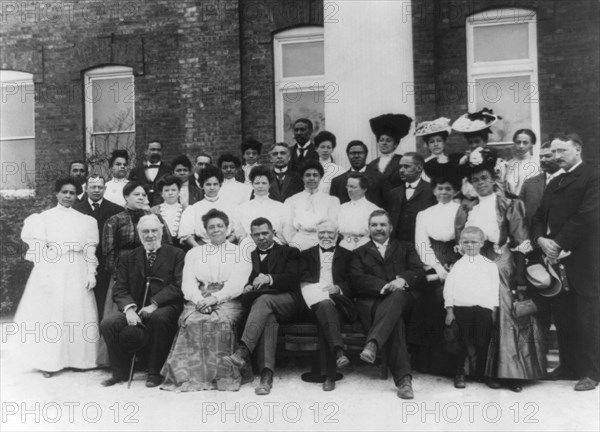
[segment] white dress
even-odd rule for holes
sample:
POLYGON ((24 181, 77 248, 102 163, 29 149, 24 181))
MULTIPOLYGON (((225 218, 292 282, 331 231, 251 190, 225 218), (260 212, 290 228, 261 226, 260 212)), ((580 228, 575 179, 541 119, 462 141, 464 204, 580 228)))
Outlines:
POLYGON ((433 266, 441 264, 432 247, 430 239, 434 239, 443 242, 448 242, 455 239, 455 220, 460 204, 453 201, 445 204, 439 203, 418 213, 416 218, 415 235, 415 247, 424 265, 433 266))
POLYGON ((25 258, 35 264, 29 278, 15 317, 15 323, 23 330, 19 336, 19 350, 17 355, 22 358, 23 365, 49 372, 55 372, 68 367, 83 369, 96 367, 97 346, 99 339, 98 319, 94 291, 86 289, 88 273, 94 273, 97 265, 95 251, 99 238, 96 220, 73 209, 59 205, 51 209, 31 216, 25 220, 21 238, 30 246, 25 258), (34 329, 34 333, 23 332, 34 329))
POLYGON ((253 190, 251 186, 245 183, 240 182, 234 179, 231 179, 223 181, 221 188, 219 192, 219 196, 232 202, 232 204, 237 205, 241 204, 249 200, 253 190))
POLYGON ((106 182, 106 190, 104 194, 103 198, 108 200, 123 207, 127 204, 123 195, 123 189, 125 185, 130 181, 126 179, 122 179, 118 180, 114 178, 106 182))
POLYGON ((271 223, 276 233, 276 240, 281 244, 286 244, 283 234, 284 226, 287 222, 285 208, 283 203, 271 199, 267 196, 257 196, 253 199, 241 204, 237 209, 235 232, 237 238, 241 240, 240 245, 249 241, 252 245, 254 243, 249 236, 251 232, 250 226, 253 220, 260 217, 266 217, 271 223))
POLYGON ((324 175, 319 185, 318 190, 326 194, 329 194, 332 180, 339 175, 346 171, 344 168, 332 162, 320 162, 324 170, 324 175))
POLYGON ((230 218, 229 232, 232 232, 235 225, 236 206, 230 201, 225 199, 219 194, 216 200, 210 201, 205 198, 186 208, 183 213, 181 219, 178 236, 183 241, 193 235, 199 238, 207 244, 209 239, 202 221, 202 216, 212 209, 216 209, 224 212, 230 218))
POLYGON ((514 158, 506 162, 506 170, 505 179, 507 190, 516 196, 518 196, 525 180, 541 173, 540 168, 537 162, 533 159, 531 155, 529 155, 522 160, 514 158))
POLYGON ((340 246, 348 250, 353 250, 367 243, 370 239, 369 235, 370 233, 368 223, 370 214, 376 210, 382 210, 364 197, 356 201, 350 201, 341 205, 338 220, 339 231, 343 238, 340 243, 340 246))
POLYGON ((290 245, 302 250, 307 249, 318 244, 316 229, 317 223, 325 219, 330 219, 337 222, 340 207, 340 203, 338 198, 323 193, 318 191, 312 194, 305 190, 294 195, 286 200, 284 204, 287 212, 287 222, 284 228, 284 237, 290 245))

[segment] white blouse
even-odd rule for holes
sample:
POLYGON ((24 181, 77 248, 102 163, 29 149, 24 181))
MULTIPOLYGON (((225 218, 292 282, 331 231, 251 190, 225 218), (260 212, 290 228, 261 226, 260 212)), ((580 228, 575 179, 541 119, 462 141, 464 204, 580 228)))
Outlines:
POLYGON ((219 192, 219 196, 226 200, 231 202, 232 205, 238 205, 249 200, 252 192, 252 188, 247 184, 238 181, 234 179, 230 179, 228 180, 224 180, 219 192))
POLYGON ((431 245, 430 238, 443 242, 452 241, 455 237, 455 220, 460 204, 453 201, 445 204, 440 203, 418 213, 416 218, 415 237, 415 247, 423 263, 430 266, 441 264, 435 255, 431 245))
POLYGON ((186 208, 182 215, 178 236, 183 241, 193 235, 199 237, 207 244, 209 240, 202 221, 202 216, 212 209, 216 209, 224 212, 230 218, 229 228, 228 232, 232 232, 235 224, 236 207, 228 201, 221 198, 220 193, 216 200, 210 201, 205 198, 186 208))
POLYGON ((267 196, 257 196, 253 199, 243 203, 237 208, 237 213, 235 230, 235 234, 238 239, 243 239, 251 234, 250 226, 252 221, 257 218, 264 217, 268 219, 273 226, 280 241, 284 242, 283 228, 286 222, 286 211, 283 203, 271 199, 267 196))
POLYGON ((207 285, 211 283, 224 283, 223 289, 212 294, 220 303, 228 301, 241 295, 250 275, 252 268, 250 253, 244 254, 238 246, 226 241, 222 244, 217 246, 209 243, 204 245, 192 248, 186 255, 183 271, 182 284, 182 290, 186 300, 196 303, 204 298, 199 288, 200 283, 207 285))
POLYGON ((163 203, 159 205, 159 211, 161 216, 165 222, 172 236, 176 238, 178 234, 181 219, 183 211, 184 206, 180 203, 171 204, 163 203))
POLYGON ((507 161, 505 179, 508 191, 515 195, 519 195, 522 186, 525 180, 533 177, 537 175, 541 172, 538 163, 534 161, 531 155, 527 155, 525 159, 521 160, 514 158, 507 161))
POLYGON ((130 181, 126 179, 127 178, 118 180, 114 178, 106 182, 106 189, 103 198, 108 200, 123 207, 125 206, 126 202, 122 192, 125 185, 130 181))
POLYGON ((368 242, 370 233, 368 225, 369 215, 376 210, 381 209, 364 197, 358 200, 347 202, 341 205, 338 217, 338 223, 339 231, 343 236, 340 246, 348 250, 353 250, 368 242))
POLYGON ((479 202, 469 213, 465 226, 476 226, 482 229, 486 237, 486 239, 495 244, 499 242, 500 232, 497 214, 497 195, 494 193, 484 197, 479 196, 479 202))
POLYGON ((324 175, 319 185, 318 190, 326 194, 329 194, 332 180, 339 175, 345 172, 344 168, 332 162, 320 162, 324 170, 324 175))

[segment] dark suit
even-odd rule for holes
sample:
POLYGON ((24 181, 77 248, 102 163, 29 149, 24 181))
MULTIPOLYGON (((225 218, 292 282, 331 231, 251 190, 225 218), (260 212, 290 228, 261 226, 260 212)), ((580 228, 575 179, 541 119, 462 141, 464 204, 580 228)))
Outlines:
POLYGON ((298 156, 298 145, 297 143, 289 148, 290 152, 290 166, 297 170, 301 167, 303 163, 310 159, 319 160, 319 156, 316 150, 314 143, 310 142, 306 151, 305 151, 303 156, 298 156))
POLYGON ((147 358, 149 374, 159 374, 168 354, 178 327, 177 320, 183 308, 183 294, 181 290, 182 273, 185 255, 183 251, 172 246, 163 244, 157 252, 156 260, 151 268, 148 264, 144 247, 138 247, 120 261, 116 282, 113 288, 113 298, 120 311, 103 319, 100 328, 107 345, 114 376, 120 378, 127 378, 130 356, 119 343, 119 335, 121 330, 128 325, 123 311, 126 306, 136 304, 138 312, 142 307, 155 303, 158 307, 144 323, 149 334, 149 341, 143 352, 147 358), (146 303, 142 305, 147 277, 159 277, 163 282, 151 281, 146 303))
POLYGON ((542 173, 531 178, 525 180, 522 186, 519 194, 519 198, 525 205, 526 216, 528 227, 531 227, 533 218, 541 202, 544 191, 546 187, 546 173, 542 173))
MULTIPOLYGON (((341 332, 342 313, 339 309, 344 306, 335 300, 340 298, 333 296, 330 300, 325 300, 311 306, 311 316, 317 324, 319 331, 319 364, 321 373, 335 380, 336 368, 335 348, 343 349, 343 342, 341 332)), ((332 259, 332 277, 334 285, 339 285, 342 295, 347 297, 349 303, 353 297, 348 280, 348 263, 351 252, 341 247, 336 247, 332 259)), ((320 246, 315 246, 300 253, 300 283, 318 283, 321 273, 320 246)))
POLYGON ((600 382, 600 323, 598 318, 600 314, 600 278, 598 267, 600 260, 600 177, 597 168, 583 163, 571 172, 557 177, 547 185, 540 205, 533 219, 532 238, 535 242, 541 236, 551 238, 565 251, 570 251, 571 255, 563 260, 570 288, 567 297, 572 297, 573 307, 567 318, 574 324, 575 332, 574 337, 578 344, 576 360, 578 364, 574 371, 584 377, 588 377, 600 382))
MULTIPOLYGON (((97 211, 94 210, 87 198, 83 201, 76 202, 73 206, 74 209, 82 213, 96 218, 100 237, 102 237, 103 228, 106 221, 112 216, 123 211, 122 207, 106 199, 103 199, 97 211)), ((99 321, 103 317, 105 301, 110 280, 110 273, 106 267, 105 259, 102 253, 102 243, 100 242, 96 250, 96 255, 99 264, 96 270, 96 286, 94 289, 94 294, 97 306, 99 321)))
MULTIPOLYGON (((403 182, 400 177, 399 170, 399 166, 402 155, 394 154, 385 169, 383 173, 384 179, 383 185, 384 191, 383 190, 384 196, 390 191, 394 188, 400 186, 403 182)), ((379 172, 379 163, 380 159, 379 157, 371 161, 367 166, 371 169, 373 169, 379 172)))
POLYGON ((288 166, 288 169, 280 183, 276 175, 272 168, 272 172, 274 179, 269 190, 269 197, 272 199, 283 203, 288 198, 304 190, 304 184, 299 174, 288 166))
POLYGON ((273 284, 263 288, 257 292, 253 291, 243 295, 242 302, 251 304, 250 312, 246 322, 241 340, 251 352, 257 351, 258 366, 261 371, 265 368, 275 371, 275 358, 279 323, 297 321, 303 314, 304 309, 297 279, 299 251, 295 248, 275 243, 267 256, 261 262, 257 248, 251 254, 253 268, 248 283, 251 284, 256 276, 261 273, 270 275, 273 280, 273 284))
POLYGON ((148 199, 151 207, 160 203, 157 201, 160 197, 160 192, 157 191, 157 183, 163 176, 172 173, 171 167, 161 161, 157 174, 153 181, 147 177, 147 172, 148 168, 147 164, 137 165, 130 173, 128 177, 130 181, 136 181, 142 185, 148 194, 148 199))
POLYGON ((405 375, 410 374, 410 363, 407 348, 405 323, 410 315, 414 302, 414 292, 420 288, 425 278, 425 271, 412 243, 390 239, 383 259, 375 244, 371 241, 355 250, 351 258, 350 267, 351 283, 357 298, 356 303, 359 318, 366 332, 368 332, 367 341, 376 341, 380 351, 385 350, 389 366, 397 386, 405 375), (380 291, 384 285, 398 277, 404 278, 409 287, 404 290, 381 295, 380 291))
MULTIPOLYGON (((385 201, 383 192, 384 176, 378 171, 368 167, 363 174, 366 178, 368 182, 368 188, 365 196, 369 201, 382 208, 387 208, 385 201)), ((346 184, 349 174, 355 171, 349 170, 336 177, 331 181, 330 191, 330 195, 338 197, 341 204, 351 201, 346 188, 346 184)))
POLYGON ((415 239, 415 232, 416 218, 418 213, 436 204, 437 202, 430 184, 421 178, 413 194, 409 200, 406 199, 406 189, 404 183, 390 192, 388 198, 388 202, 391 209, 390 214, 393 227, 392 236, 401 240, 409 241, 414 243, 415 239))

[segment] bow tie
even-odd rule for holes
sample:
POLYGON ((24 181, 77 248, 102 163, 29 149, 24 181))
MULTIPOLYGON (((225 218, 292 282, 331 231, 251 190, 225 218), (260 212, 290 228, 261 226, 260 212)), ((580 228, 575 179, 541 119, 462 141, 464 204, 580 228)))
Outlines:
POLYGON ((326 248, 320 247, 321 252, 326 253, 333 253, 335 249, 335 245, 334 247, 326 248))
POLYGON ((160 168, 160 163, 158 164, 150 164, 149 163, 148 168, 160 168))
POLYGON ((259 256, 260 255, 268 255, 272 249, 272 246, 271 248, 264 250, 262 250, 258 249, 259 256))
POLYGON ((405 188, 408 189, 414 189, 417 188, 409 184, 406 184, 405 188))

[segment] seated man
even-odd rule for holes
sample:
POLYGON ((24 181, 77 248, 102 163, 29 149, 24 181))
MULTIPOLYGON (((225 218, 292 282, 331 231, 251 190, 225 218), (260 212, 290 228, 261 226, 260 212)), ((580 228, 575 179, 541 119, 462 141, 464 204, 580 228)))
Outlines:
POLYGON ((361 360, 373 364, 378 350, 382 349, 386 351, 387 361, 398 389, 397 396, 403 399, 413 399, 411 372, 406 340, 405 319, 411 312, 414 301, 414 291, 419 288, 425 277, 425 271, 422 263, 412 244, 408 242, 390 238, 392 227, 389 214, 383 210, 376 210, 369 217, 370 242, 355 250, 350 262, 351 283, 357 298, 356 305, 359 317, 367 334, 367 343, 360 355, 361 360))
POLYGON ((113 298, 120 311, 108 316, 101 322, 100 331, 106 342, 112 370, 112 377, 102 382, 102 386, 110 386, 126 380, 129 372, 131 357, 129 352, 137 349, 131 346, 139 347, 147 361, 148 371, 146 387, 160 386, 162 379, 160 371, 166 359, 178 327, 177 322, 183 307, 183 295, 181 290, 182 274, 185 255, 183 251, 167 244, 161 245, 161 241, 163 226, 155 214, 140 217, 137 228, 143 246, 137 248, 120 261, 116 282, 113 288, 113 298))
POLYGON ((250 359, 252 353, 256 350, 258 354, 258 365, 261 372, 260 384, 255 390, 256 395, 269 395, 272 385, 279 323, 295 322, 306 316, 305 306, 298 288, 298 261, 299 251, 295 248, 274 243, 275 232, 270 221, 263 217, 253 220, 250 227, 251 236, 258 247, 251 253, 252 270, 242 298, 243 303, 251 306, 239 347, 233 355, 224 357, 225 360, 242 369, 250 359))
POLYGON ((320 371, 325 377, 323 384, 323 391, 330 391, 335 388, 336 367, 343 367, 349 365, 349 359, 344 355, 341 331, 341 323, 342 313, 348 314, 347 308, 351 308, 354 319, 356 314, 351 295, 348 280, 348 260, 351 252, 336 245, 338 238, 338 230, 336 222, 329 220, 323 220, 316 225, 319 244, 302 252, 300 258, 300 282, 302 295, 306 304, 310 309, 319 329, 320 361, 320 371))

